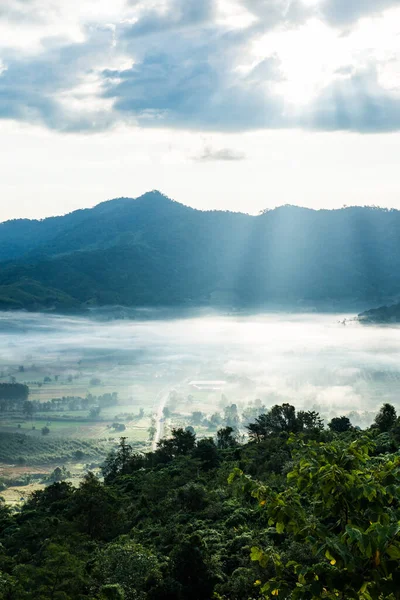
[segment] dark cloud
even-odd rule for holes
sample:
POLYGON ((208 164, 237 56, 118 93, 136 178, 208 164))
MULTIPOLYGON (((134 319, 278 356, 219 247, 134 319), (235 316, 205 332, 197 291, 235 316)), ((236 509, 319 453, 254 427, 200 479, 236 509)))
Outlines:
POLYGON ((193 161, 194 160, 202 162, 215 161, 238 161, 245 160, 247 156, 243 153, 229 148, 224 148, 216 150, 208 146, 206 146, 200 155, 193 157, 193 161))

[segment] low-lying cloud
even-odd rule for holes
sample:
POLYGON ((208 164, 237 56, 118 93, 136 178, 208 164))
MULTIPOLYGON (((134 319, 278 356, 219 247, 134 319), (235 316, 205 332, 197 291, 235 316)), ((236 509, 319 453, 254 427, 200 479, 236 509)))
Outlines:
MULTIPOLYGON (((168 375, 168 384, 171 389, 183 381, 216 379, 228 382, 222 392, 211 392, 204 402, 209 402, 209 412, 213 413, 224 392, 228 402, 237 402, 242 406, 258 397, 267 408, 276 403, 290 402, 300 409, 317 409, 327 418, 357 410, 360 422, 367 421, 385 400, 398 406, 398 387, 400 380, 398 357, 400 346, 398 327, 366 327, 354 322, 344 326, 338 322, 344 317, 332 315, 296 315, 264 314, 240 317, 183 315, 172 311, 170 318, 152 319, 158 312, 138 313, 135 320, 105 320, 16 313, 0 313, 0 371, 23 364, 52 365, 62 369, 73 363, 75 369, 102 368, 104 384, 110 386, 116 376, 135 385, 145 370, 149 385, 154 386, 163 369, 168 375), (140 314, 147 314, 146 320, 141 320, 140 314)), ((161 377, 158 384, 160 389, 167 384, 161 377)))

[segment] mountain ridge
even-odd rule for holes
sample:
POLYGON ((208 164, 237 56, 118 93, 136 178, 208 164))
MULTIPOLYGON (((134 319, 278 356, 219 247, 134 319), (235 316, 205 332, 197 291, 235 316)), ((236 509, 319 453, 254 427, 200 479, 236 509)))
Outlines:
POLYGON ((329 211, 286 205, 255 215, 225 211, 203 211, 178 203, 157 191, 151 191, 135 199, 121 198, 105 201, 89 209, 83 209, 58 217, 50 217, 41 221, 10 221, 0 224, 0 307, 65 310, 69 302, 73 309, 112 304, 151 306, 224 303, 237 306, 257 305, 270 301, 286 303, 353 300, 375 303, 400 296, 400 211, 370 207, 349 207, 329 211), (25 293, 29 293, 29 303, 23 300, 25 293))

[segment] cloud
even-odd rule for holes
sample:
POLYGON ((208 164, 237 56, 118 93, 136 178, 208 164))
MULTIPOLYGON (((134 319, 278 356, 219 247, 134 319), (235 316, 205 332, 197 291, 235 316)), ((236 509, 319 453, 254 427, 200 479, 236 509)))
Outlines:
POLYGON ((386 10, 399 5, 399 0, 321 0, 308 4, 302 0, 241 0, 242 6, 261 22, 260 24, 265 31, 278 27, 291 26, 297 26, 305 23, 310 17, 319 18, 336 27, 347 27, 355 23, 361 18, 381 14, 386 10))
POLYGON ((0 19, 3 18, 15 21, 22 21, 31 20, 40 21, 44 15, 43 10, 39 3, 34 0, 7 0, 7 2, 0 6, 0 19))
POLYGON ((241 77, 228 71, 224 73, 206 60, 185 63, 180 61, 178 57, 170 54, 148 55, 138 64, 129 69, 122 71, 105 73, 107 80, 107 90, 104 97, 114 99, 114 109, 120 118, 131 116, 140 127, 171 127, 196 130, 225 131, 240 131, 252 129, 278 127, 281 122, 281 101, 278 96, 268 95, 265 81, 255 81, 253 87, 249 86, 247 77, 241 77))
POLYGON ((373 15, 379 14, 390 8, 395 7, 399 5, 399 0, 323 0, 320 10, 323 18, 331 24, 337 26, 347 26, 353 24, 361 18, 373 15))
POLYGON ((125 35, 128 37, 139 37, 183 28, 203 25, 211 21, 215 13, 215 0, 171 0, 166 8, 162 4, 160 7, 146 8, 140 11, 138 20, 131 26, 125 29, 125 35))
MULTIPOLYGON (((64 131, 98 131, 122 122, 145 127, 165 127, 190 130, 231 132, 296 127, 325 130, 339 129, 364 132, 399 130, 398 93, 382 88, 377 73, 379 65, 371 60, 371 68, 362 70, 350 61, 332 71, 332 78, 315 99, 305 106, 291 108, 280 93, 279 85, 282 81, 281 63, 272 43, 268 44, 268 32, 276 27, 284 37, 286 28, 292 30, 312 16, 318 14, 335 26, 347 26, 363 16, 384 10, 396 4, 391 0, 323 0, 314 5, 305 4, 302 0, 241 0, 241 6, 255 17, 251 23, 234 27, 217 15, 216 0, 147 0, 128 4, 112 27, 83 24, 79 42, 59 38, 41 40, 40 49, 28 54, 3 48, 0 57, 4 70, 0 71, 0 119, 12 119, 42 124, 49 128, 64 131), (255 53, 254 48, 261 39, 261 51, 255 53)), ((41 0, 12 0, 0 10, 0 15, 12 14, 15 19, 35 14, 40 17, 46 4, 41 0)), ((234 160, 225 150, 211 151, 199 160, 234 160)), ((85 14, 90 14, 89 1, 85 1, 85 14)), ((52 18, 58 13, 51 2, 52 18)), ((105 12, 98 20, 109 18, 105 12)), ((299 71, 308 67, 299 63, 299 71)))
MULTIPOLYGON (((273 86, 280 78, 279 61, 274 55, 248 65, 248 48, 256 34, 252 27, 235 30, 228 29, 211 22, 206 25, 192 29, 193 14, 189 7, 198 0, 186 0, 185 19, 173 19, 167 13, 165 25, 156 36, 148 35, 143 38, 143 30, 138 24, 118 32, 118 38, 128 54, 136 58, 131 67, 120 70, 104 70, 105 97, 114 99, 114 111, 123 118, 129 116, 142 127, 155 126, 183 128, 198 130, 235 131, 278 126, 283 102, 273 91, 273 86), (181 28, 178 36, 175 30, 178 24, 181 28)), ((150 18, 147 14, 145 31, 149 33, 159 26, 158 15, 154 15, 154 23, 150 28, 150 18)), ((207 10, 203 18, 210 14, 207 10)))
POLYGON ((87 86, 94 74, 93 67, 100 56, 104 58, 112 47, 112 32, 108 29, 94 29, 90 38, 79 44, 66 44, 61 41, 54 40, 38 55, 21 57, 14 52, 4 53, 4 68, 0 75, 0 119, 12 119, 43 124, 52 129, 67 131, 96 130, 105 128, 109 123, 110 116, 103 111, 93 108, 96 103, 92 97, 92 105, 84 109, 84 99, 78 89, 84 82, 87 86))
POLYGON ((242 0, 241 5, 255 17, 259 20, 260 25, 265 32, 278 26, 297 24, 303 23, 306 19, 314 14, 316 10, 299 0, 242 0))
POLYGON ((240 161, 246 159, 246 155, 233 149, 227 148, 223 148, 215 150, 208 146, 206 146, 201 154, 193 157, 193 160, 206 162, 211 161, 240 161))
MULTIPOLYGON (((145 127, 170 127, 203 130, 236 131, 278 126, 282 102, 269 85, 279 79, 279 61, 273 56, 248 65, 248 47, 256 34, 253 28, 234 30, 217 23, 215 19, 215 0, 171 0, 162 11, 158 3, 151 9, 140 4, 135 24, 124 22, 115 28, 113 33, 105 28, 86 27, 84 41, 77 43, 69 42, 43 40, 42 51, 34 55, 8 52, 3 53, 4 71, 0 73, 0 117, 41 123, 51 128, 69 131, 94 131, 122 121, 145 127), (85 110, 81 110, 85 97, 76 90, 97 78, 98 87, 92 96, 88 95, 85 110), (110 54, 124 64, 131 56, 131 66, 117 69, 101 67, 110 63, 110 54)), ((23 0, 14 0, 19 6, 23 0)))
POLYGON ((399 110, 400 96, 399 92, 385 90, 379 84, 377 71, 374 65, 370 65, 369 67, 358 71, 346 78, 337 78, 327 86, 307 109, 299 124, 307 128, 312 128, 325 131, 336 130, 343 130, 364 133, 380 133, 400 130, 400 114, 399 110))

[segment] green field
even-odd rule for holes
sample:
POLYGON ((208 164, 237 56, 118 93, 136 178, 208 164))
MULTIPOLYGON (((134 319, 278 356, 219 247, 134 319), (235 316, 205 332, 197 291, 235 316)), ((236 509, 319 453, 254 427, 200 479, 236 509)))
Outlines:
POLYGON ((24 465, 45 465, 62 463, 68 461, 72 461, 81 462, 83 458, 88 462, 101 460, 112 445, 105 440, 92 441, 88 440, 67 439, 28 435, 21 433, 12 433, 3 431, 0 436, 0 462, 7 464, 24 465))

